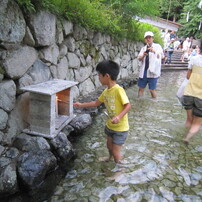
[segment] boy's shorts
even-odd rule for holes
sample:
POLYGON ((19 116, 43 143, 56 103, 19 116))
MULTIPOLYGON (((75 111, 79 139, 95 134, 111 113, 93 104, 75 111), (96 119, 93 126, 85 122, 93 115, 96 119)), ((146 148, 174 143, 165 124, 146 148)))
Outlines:
POLYGON ((157 85, 158 78, 148 78, 146 77, 147 71, 144 71, 144 75, 143 78, 139 78, 138 83, 138 87, 141 88, 145 88, 148 83, 148 85, 150 90, 152 90, 156 89, 157 85))
POLYGON ((187 95, 183 96, 182 103, 182 104, 186 110, 188 110, 192 109, 193 111, 193 115, 197 116, 198 117, 202 117, 202 99, 200 99, 196 97, 190 96, 185 96, 187 95))
POLYGON ((112 138, 112 140, 113 144, 122 145, 124 144, 128 134, 128 131, 124 131, 122 132, 110 130, 109 128, 105 127, 105 134, 110 137, 112 138))

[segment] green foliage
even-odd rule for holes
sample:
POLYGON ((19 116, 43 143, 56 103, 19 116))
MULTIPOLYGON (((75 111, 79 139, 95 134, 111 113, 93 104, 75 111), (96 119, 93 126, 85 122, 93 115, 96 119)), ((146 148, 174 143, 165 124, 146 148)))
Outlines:
MULTIPOLYGON (((134 20, 134 16, 142 16, 146 15, 149 16, 153 16, 159 14, 158 7, 158 0, 148 1, 150 0, 42 0, 16 0, 26 12, 33 12, 37 11, 41 9, 49 10, 53 13, 63 16, 69 20, 86 28, 92 31, 97 31, 111 35, 117 39, 127 38, 134 41, 142 41, 144 32, 150 30, 158 33, 158 30, 158 29, 151 25, 142 24, 134 20)), ((155 38, 161 40, 157 33, 155 38)))
POLYGON ((154 42, 161 44, 163 47, 163 40, 161 36, 161 32, 160 34, 159 29, 149 24, 145 23, 139 23, 139 29, 137 30, 141 30, 141 33, 138 33, 139 37, 138 39, 140 39, 138 40, 144 42, 144 33, 147 31, 152 31, 154 34, 154 42))
POLYGON ((110 34, 112 34, 116 32, 118 33, 121 31, 119 26, 117 26, 119 23, 120 17, 115 15, 114 11, 111 9, 106 9, 105 6, 98 1, 91 2, 88 0, 82 0, 84 1, 78 0, 68 0, 67 3, 67 8, 66 15, 68 19, 89 29, 93 31, 97 31, 104 32, 110 34))
POLYGON ((188 1, 186 0, 160 0, 160 9, 161 15, 164 19, 168 19, 167 18, 172 21, 176 21, 180 19, 180 14, 183 8, 183 2, 188 1))
POLYGON ((30 12, 35 12, 41 9, 45 10, 49 10, 55 13, 59 12, 58 11, 57 8, 52 1, 53 0, 16 0, 19 5, 25 10, 23 11, 30 12))
POLYGON ((189 1, 184 3, 184 6, 183 11, 181 15, 181 19, 179 22, 184 26, 180 28, 178 34, 185 37, 190 36, 192 36, 196 38, 201 39, 202 37, 202 33, 200 29, 199 31, 199 26, 200 22, 202 19, 202 9, 200 8, 198 8, 199 1, 195 1, 189 0, 189 1), (187 22, 187 14, 189 11, 189 18, 187 22))
POLYGON ((159 0, 120 0, 102 0, 103 3, 109 6, 115 10, 116 12, 117 13, 122 15, 127 18, 132 18, 135 16, 142 16, 140 17, 147 16, 155 16, 160 14, 158 9, 159 1, 159 0))
POLYGON ((32 4, 31 0, 17 0, 17 3, 26 11, 32 12, 36 11, 35 8, 36 7, 32 4))

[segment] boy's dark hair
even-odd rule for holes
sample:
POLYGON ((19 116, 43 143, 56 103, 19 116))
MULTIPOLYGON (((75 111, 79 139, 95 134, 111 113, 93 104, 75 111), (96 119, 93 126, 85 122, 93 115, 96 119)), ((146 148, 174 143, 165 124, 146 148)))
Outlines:
POLYGON ((192 49, 196 49, 196 45, 194 45, 193 44, 192 49))
POLYGON ((96 71, 103 75, 104 77, 107 74, 109 74, 111 78, 111 79, 115 81, 117 79, 120 69, 119 65, 115 62, 110 60, 105 60, 99 63, 98 64, 96 67, 96 71))

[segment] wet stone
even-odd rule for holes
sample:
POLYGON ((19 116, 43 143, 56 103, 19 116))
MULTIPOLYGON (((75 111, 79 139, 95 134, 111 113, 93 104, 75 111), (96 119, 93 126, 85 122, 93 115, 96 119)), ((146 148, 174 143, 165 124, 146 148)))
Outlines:
POLYGON ((174 191, 174 192, 176 195, 180 195, 182 193, 182 189, 180 187, 176 187, 174 191))

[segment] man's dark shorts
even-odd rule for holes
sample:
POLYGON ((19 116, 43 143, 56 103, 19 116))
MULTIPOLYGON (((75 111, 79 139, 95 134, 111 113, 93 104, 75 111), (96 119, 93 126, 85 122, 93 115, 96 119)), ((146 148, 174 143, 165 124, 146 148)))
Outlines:
POLYGON ((122 132, 110 130, 109 128, 105 127, 105 134, 110 137, 112 138, 113 144, 122 145, 125 143, 128 133, 128 131, 124 131, 122 132))
POLYGON ((202 99, 200 99, 196 97, 190 96, 185 96, 187 95, 183 96, 182 104, 186 110, 188 110, 192 109, 193 111, 193 115, 200 117, 202 117, 202 99))

